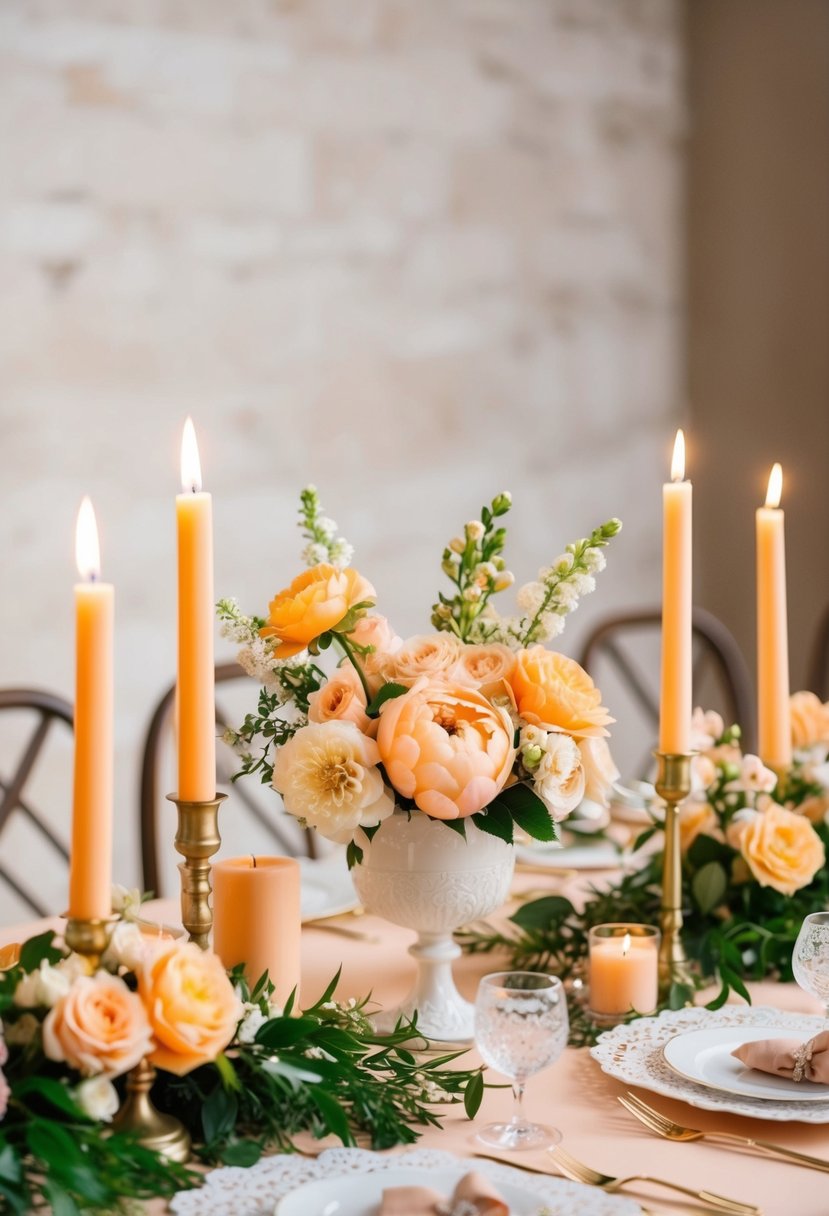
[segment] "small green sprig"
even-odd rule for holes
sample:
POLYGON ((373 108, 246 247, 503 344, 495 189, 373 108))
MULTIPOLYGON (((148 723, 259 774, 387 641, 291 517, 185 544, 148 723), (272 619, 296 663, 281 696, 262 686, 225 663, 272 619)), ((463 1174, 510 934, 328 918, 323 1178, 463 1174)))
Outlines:
POLYGON ((515 577, 506 569, 502 553, 506 538, 506 529, 497 526, 495 521, 509 512, 512 502, 510 493, 505 491, 494 497, 489 507, 482 507, 480 519, 467 522, 463 535, 453 538, 443 552, 441 568, 457 589, 451 598, 439 593, 438 602, 433 605, 431 622, 436 629, 454 633, 463 641, 469 640, 474 623, 484 611, 491 596, 511 586, 515 577))

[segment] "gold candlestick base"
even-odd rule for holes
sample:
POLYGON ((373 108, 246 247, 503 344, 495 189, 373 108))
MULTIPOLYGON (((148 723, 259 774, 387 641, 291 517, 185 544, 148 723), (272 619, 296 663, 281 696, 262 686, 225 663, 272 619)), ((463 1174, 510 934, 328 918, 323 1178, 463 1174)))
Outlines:
POLYGON ((219 849, 221 842, 218 826, 218 810, 227 795, 217 794, 212 800, 196 801, 185 801, 172 794, 167 797, 176 805, 178 812, 178 828, 175 840, 175 849, 186 859, 180 864, 182 923, 191 940, 206 950, 212 925, 210 859, 219 849))
POLYGON ((86 958, 89 973, 94 974, 99 968, 101 959, 107 948, 115 925, 121 918, 117 915, 101 918, 78 918, 72 917, 66 913, 67 922, 63 937, 70 950, 86 958))
POLYGON ((659 954, 659 976, 660 996, 666 997, 673 983, 692 983, 691 972, 681 937, 683 923, 682 900, 682 879, 679 825, 679 807, 691 790, 691 770, 692 754, 677 754, 654 752, 657 762, 656 793, 666 804, 664 831, 664 847, 660 925, 662 935, 659 954))
POLYGON ((183 1164, 190 1159, 191 1139, 184 1125, 173 1116, 159 1112, 151 1100, 150 1091, 156 1075, 156 1068, 145 1058, 127 1074, 126 1096, 112 1124, 115 1131, 135 1134, 142 1145, 172 1161, 183 1164))

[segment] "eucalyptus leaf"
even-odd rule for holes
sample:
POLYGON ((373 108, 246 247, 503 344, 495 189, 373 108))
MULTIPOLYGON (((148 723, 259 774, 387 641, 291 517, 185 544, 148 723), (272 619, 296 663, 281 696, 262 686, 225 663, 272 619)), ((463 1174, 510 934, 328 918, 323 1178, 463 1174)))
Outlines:
POLYGON ((719 861, 711 861, 706 864, 693 875, 692 882, 692 889, 694 897, 702 913, 709 913, 719 905, 726 893, 728 886, 728 876, 725 869, 719 861))
POLYGON ((480 1107, 484 1093, 484 1080, 482 1071, 478 1071, 471 1076, 464 1090, 464 1109, 469 1119, 474 1119, 480 1107))

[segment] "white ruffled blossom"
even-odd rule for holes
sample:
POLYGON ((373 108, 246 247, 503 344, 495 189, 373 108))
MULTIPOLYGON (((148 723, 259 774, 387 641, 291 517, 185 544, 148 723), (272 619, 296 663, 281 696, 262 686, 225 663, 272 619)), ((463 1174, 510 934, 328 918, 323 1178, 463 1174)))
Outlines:
POLYGON ((119 884, 112 884, 112 910, 126 920, 135 919, 140 914, 142 899, 140 890, 136 888, 127 888, 119 884))
POLYGON ((309 542, 302 552, 302 557, 307 566, 312 567, 328 561, 329 551, 327 546, 320 542, 309 542))
POLYGON ((591 547, 586 550, 583 560, 588 572, 592 574, 598 573, 604 570, 606 566, 606 557, 603 551, 598 548, 591 547))
POLYGON ((536 612, 544 600, 545 594, 544 586, 539 582, 530 582, 522 586, 518 591, 516 597, 518 605, 525 613, 530 614, 536 612))
POLYGON ((570 735, 551 731, 547 737, 543 754, 534 773, 534 789, 547 806, 555 820, 562 820, 583 800, 585 786, 585 776, 579 747, 570 735))
POLYGON ((350 565, 354 555, 354 549, 352 545, 342 538, 339 538, 332 543, 329 550, 330 560, 335 567, 342 569, 346 568, 350 565))
POLYGON ((258 1002, 249 1002, 244 1002, 243 1008, 244 1012, 237 1031, 237 1039, 242 1044, 250 1044, 254 1042, 258 1030, 269 1020, 277 1016, 281 1013, 280 1007, 273 1003, 268 1003, 268 1011, 264 1012, 258 1002))
POLYGON ((108 947, 102 960, 107 967, 114 968, 123 967, 129 971, 136 971, 147 957, 147 939, 137 924, 126 921, 121 921, 115 925, 108 947))
POLYGON ((120 1102, 115 1086, 107 1077, 100 1075, 88 1078, 75 1087, 72 1095, 76 1103, 90 1119, 102 1122, 111 1122, 118 1110, 120 1102))
POLYGON ((61 969, 60 964, 53 966, 44 959, 40 963, 38 969, 27 974, 18 982, 13 998, 14 1004, 22 1008, 52 1008, 70 989, 73 977, 66 969, 61 969))
POLYGON ((274 761, 273 786, 282 796, 286 810, 304 823, 317 829, 326 838, 342 843, 350 841, 360 827, 376 826, 394 811, 394 798, 385 786, 378 764, 380 757, 376 742, 367 737, 350 721, 330 720, 319 724, 310 724, 297 731, 290 740, 277 750, 274 761))

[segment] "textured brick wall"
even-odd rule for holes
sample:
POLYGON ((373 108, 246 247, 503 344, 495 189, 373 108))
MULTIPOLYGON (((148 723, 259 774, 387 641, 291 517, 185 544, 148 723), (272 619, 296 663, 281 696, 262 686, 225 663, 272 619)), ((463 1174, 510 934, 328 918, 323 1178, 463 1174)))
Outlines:
POLYGON ((599 593, 581 609, 564 638, 571 650, 590 618, 619 604, 652 600, 658 591, 658 494, 679 402, 680 292, 678 215, 683 132, 680 30, 677 0, 4 0, 0 8, 0 527, 6 587, 0 636, 0 683, 37 682, 71 692, 72 528, 79 496, 93 495, 101 523, 107 575, 118 584, 119 868, 132 878, 137 740, 155 698, 174 672, 173 508, 180 422, 191 411, 200 429, 206 483, 216 498, 218 589, 257 609, 295 570, 294 499, 304 481, 315 480, 402 633, 426 627, 442 542, 494 492, 511 487, 516 500, 511 566, 522 580, 567 540, 614 512, 627 524, 599 593))

